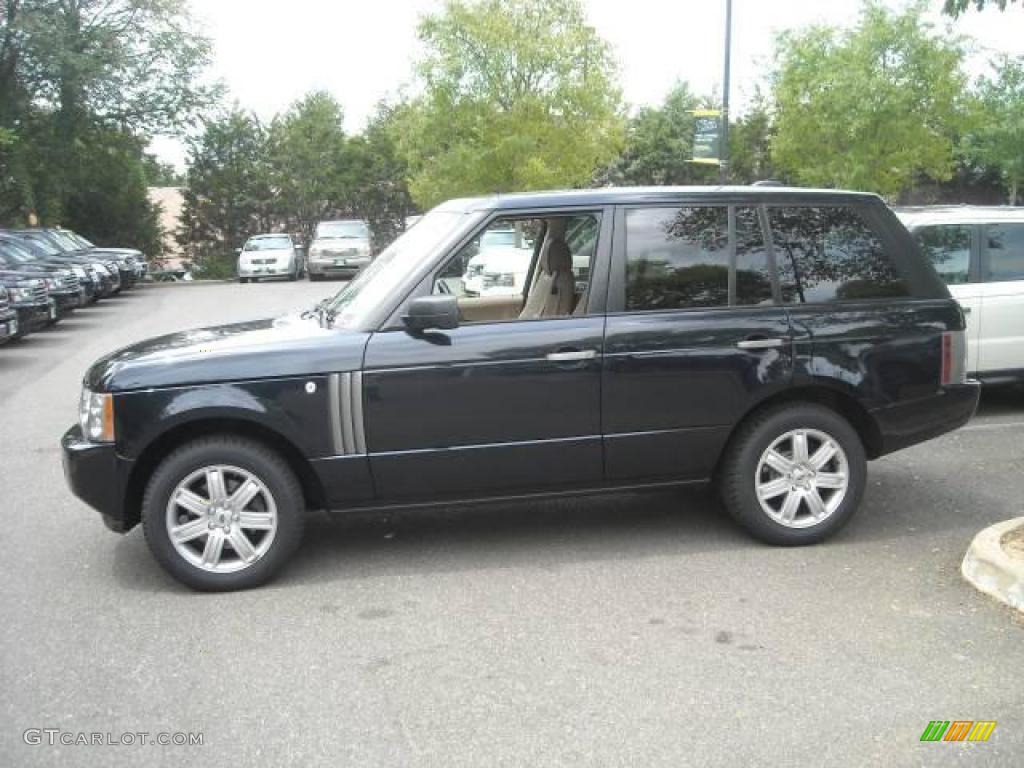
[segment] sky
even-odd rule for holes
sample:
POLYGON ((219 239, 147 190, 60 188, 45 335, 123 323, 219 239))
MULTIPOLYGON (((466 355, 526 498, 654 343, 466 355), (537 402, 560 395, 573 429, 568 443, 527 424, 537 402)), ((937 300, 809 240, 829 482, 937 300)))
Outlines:
MULTIPOLYGON (((212 42, 212 76, 223 81, 229 89, 228 99, 268 120, 312 89, 326 89, 344 106, 348 132, 360 132, 376 104, 411 79, 412 65, 419 52, 415 29, 420 15, 440 9, 440 0, 190 0, 198 26, 212 42)), ((632 108, 659 103, 676 80, 687 80, 698 94, 721 90, 724 50, 725 0, 583 0, 590 24, 614 47, 624 96, 632 108)), ((733 0, 732 91, 733 112, 738 115, 768 71, 774 36, 780 31, 822 22, 842 26, 855 24, 862 0, 733 0)), ((980 74, 989 55, 1000 51, 1024 56, 1024 10, 1012 7, 1004 13, 994 9, 970 13, 954 23, 956 31, 974 38, 975 51, 968 67, 972 75, 980 74)), ((180 140, 158 137, 151 147, 163 161, 184 167, 184 153, 180 140)), ((947 22, 938 12, 942 0, 931 0, 932 16, 941 26, 947 22)), ((889 6, 902 7, 905 0, 885 0, 889 6)))

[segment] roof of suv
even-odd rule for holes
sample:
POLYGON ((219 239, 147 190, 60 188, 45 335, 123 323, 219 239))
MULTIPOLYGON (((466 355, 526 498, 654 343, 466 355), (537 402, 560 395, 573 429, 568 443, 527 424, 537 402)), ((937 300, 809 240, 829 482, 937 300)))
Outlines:
POLYGON ((493 196, 457 199, 442 204, 443 208, 455 210, 497 210, 542 207, 651 203, 701 199, 723 201, 736 198, 755 199, 776 202, 806 203, 810 202, 849 203, 879 202, 881 198, 873 193, 826 189, 766 186, 667 186, 663 187, 612 187, 590 189, 498 194, 493 196))
POLYGON ((939 205, 935 206, 903 207, 894 210, 906 226, 919 226, 929 224, 970 224, 996 222, 1024 222, 1024 207, 955 205, 939 205))

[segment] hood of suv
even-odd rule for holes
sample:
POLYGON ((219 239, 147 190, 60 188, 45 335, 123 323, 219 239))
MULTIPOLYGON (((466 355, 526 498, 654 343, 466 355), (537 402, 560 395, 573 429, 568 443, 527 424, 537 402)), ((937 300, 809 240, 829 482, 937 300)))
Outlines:
POLYGON ((321 327, 315 319, 303 319, 296 314, 282 317, 192 330, 152 338, 121 349, 98 360, 87 372, 84 385, 93 391, 125 391, 146 388, 159 388, 319 374, 355 370, 361 365, 367 334, 339 329, 321 327))

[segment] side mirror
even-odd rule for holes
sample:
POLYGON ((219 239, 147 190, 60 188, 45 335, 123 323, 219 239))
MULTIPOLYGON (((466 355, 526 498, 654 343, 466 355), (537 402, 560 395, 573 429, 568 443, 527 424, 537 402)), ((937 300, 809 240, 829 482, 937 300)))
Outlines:
POLYGON ((240 248, 235 248, 234 251, 237 254, 241 254, 242 250, 242 248, 238 247, 240 248))
POLYGON ((457 299, 453 294, 423 296, 415 299, 409 304, 406 315, 401 316, 408 330, 415 332, 422 332, 430 329, 441 330, 456 329, 459 325, 459 311, 457 299))

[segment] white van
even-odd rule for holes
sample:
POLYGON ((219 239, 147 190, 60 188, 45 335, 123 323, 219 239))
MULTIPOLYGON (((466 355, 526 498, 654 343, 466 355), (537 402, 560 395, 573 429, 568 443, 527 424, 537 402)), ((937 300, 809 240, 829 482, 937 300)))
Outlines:
POLYGON ((968 338, 968 373, 990 384, 1024 380, 1024 207, 928 206, 898 209, 897 214, 912 233, 966 313, 968 338))

